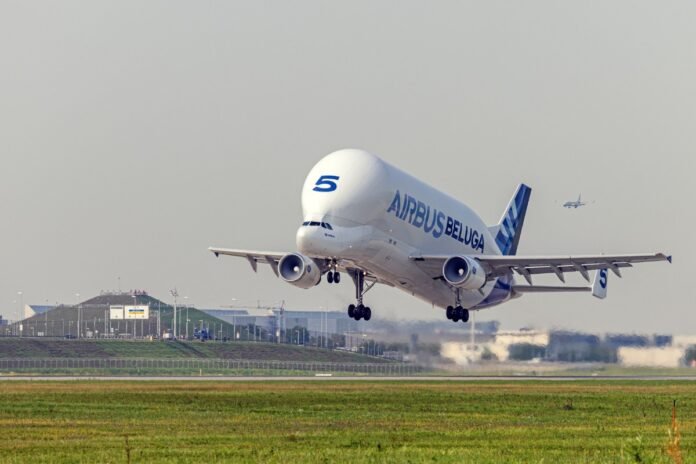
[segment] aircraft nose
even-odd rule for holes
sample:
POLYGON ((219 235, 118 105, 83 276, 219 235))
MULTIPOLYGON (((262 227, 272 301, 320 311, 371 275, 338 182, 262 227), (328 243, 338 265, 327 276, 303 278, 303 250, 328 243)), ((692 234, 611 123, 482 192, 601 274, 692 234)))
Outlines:
POLYGON ((296 237, 296 245, 298 250, 302 253, 317 256, 321 256, 333 254, 337 251, 337 242, 334 230, 329 224, 322 222, 307 221, 297 230, 296 237))
POLYGON ((296 237, 296 245, 299 252, 307 254, 318 253, 322 250, 318 250, 319 239, 317 227, 312 227, 302 226, 297 230, 296 237))
POLYGON ((296 235, 296 246, 298 250, 299 251, 304 253, 306 251, 304 250, 307 240, 308 242, 307 232, 307 228, 303 226, 299 228, 298 229, 296 235))

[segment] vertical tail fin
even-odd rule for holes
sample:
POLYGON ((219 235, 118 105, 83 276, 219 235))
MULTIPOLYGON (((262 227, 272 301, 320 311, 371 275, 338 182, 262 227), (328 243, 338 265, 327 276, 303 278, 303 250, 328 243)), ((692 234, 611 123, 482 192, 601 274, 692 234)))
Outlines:
POLYGON ((497 244, 500 250, 503 255, 515 255, 517 251, 519 241, 521 234, 532 189, 524 184, 520 184, 517 189, 506 210, 500 220, 499 224, 490 228, 495 238, 497 244))

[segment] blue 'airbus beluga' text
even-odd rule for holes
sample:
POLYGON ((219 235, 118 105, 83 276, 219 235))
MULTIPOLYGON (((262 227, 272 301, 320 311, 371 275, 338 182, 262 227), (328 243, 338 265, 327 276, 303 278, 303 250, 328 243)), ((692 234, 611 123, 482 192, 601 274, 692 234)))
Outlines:
POLYGON ((398 189, 386 213, 394 212, 395 217, 423 230, 427 234, 431 234, 435 238, 440 238, 443 234, 484 254, 484 237, 480 232, 456 219, 422 202, 407 194, 402 195, 398 189))

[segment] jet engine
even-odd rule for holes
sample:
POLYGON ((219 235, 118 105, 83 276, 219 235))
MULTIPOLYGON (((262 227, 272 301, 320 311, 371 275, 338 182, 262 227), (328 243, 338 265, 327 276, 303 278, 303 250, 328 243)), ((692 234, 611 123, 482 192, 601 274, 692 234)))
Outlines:
POLYGON ((480 263, 474 259, 469 257, 454 256, 446 260, 443 266, 443 277, 452 286, 469 290, 477 290, 484 286, 486 282, 486 273, 480 263))
POLYGON ((278 264, 278 271, 282 279, 295 286, 305 289, 311 288, 319 283, 321 278, 322 272, 320 267, 313 259, 298 253, 291 253, 282 257, 278 264))

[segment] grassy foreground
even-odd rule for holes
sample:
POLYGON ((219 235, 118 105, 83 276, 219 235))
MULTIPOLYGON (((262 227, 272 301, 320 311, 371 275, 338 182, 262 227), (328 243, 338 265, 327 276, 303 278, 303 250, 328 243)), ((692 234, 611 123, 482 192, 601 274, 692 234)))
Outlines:
POLYGON ((679 449, 684 462, 696 462, 696 383, 680 382, 585 381, 581 382, 377 382, 367 381, 345 382, 109 382, 105 381, 47 382, 0 381, 0 462, 275 462, 279 463, 432 462, 449 463, 478 462, 680 462, 667 453, 673 399, 677 399, 677 416, 681 437, 679 449))

